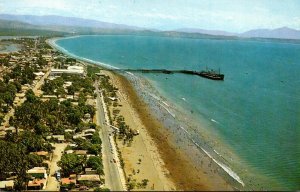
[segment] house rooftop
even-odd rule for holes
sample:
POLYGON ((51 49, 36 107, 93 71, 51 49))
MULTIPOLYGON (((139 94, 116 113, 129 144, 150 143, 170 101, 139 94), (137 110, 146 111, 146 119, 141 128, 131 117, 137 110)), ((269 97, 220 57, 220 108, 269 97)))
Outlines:
POLYGON ((52 138, 57 139, 61 141, 63 141, 65 139, 64 136, 65 135, 53 135, 51 136, 47 136, 46 139, 51 139, 52 138))
POLYGON ((79 175, 77 180, 80 181, 100 181, 100 176, 96 174, 92 174, 94 175, 79 175))
POLYGON ((49 153, 46 151, 40 151, 36 152, 31 152, 31 154, 35 154, 41 156, 47 156, 49 153))
POLYGON ((28 182, 28 187, 34 187, 41 186, 42 183, 44 187, 45 184, 46 182, 46 179, 35 179, 33 180, 28 182))
POLYGON ((69 177, 70 178, 62 178, 61 181, 62 186, 63 185, 67 185, 71 183, 75 183, 76 185, 76 179, 73 179, 69 177))
POLYGON ((87 150, 74 150, 74 154, 79 155, 86 155, 87 154, 87 150))
POLYGON ((93 129, 87 129, 82 132, 86 133, 91 132, 93 133, 97 130, 93 129))
POLYGON ((27 173, 46 173, 46 168, 44 167, 35 167, 33 168, 28 170, 27 173))
POLYGON ((14 181, 12 180, 8 180, 10 181, 0 181, 0 189, 11 188, 14 186, 14 181))

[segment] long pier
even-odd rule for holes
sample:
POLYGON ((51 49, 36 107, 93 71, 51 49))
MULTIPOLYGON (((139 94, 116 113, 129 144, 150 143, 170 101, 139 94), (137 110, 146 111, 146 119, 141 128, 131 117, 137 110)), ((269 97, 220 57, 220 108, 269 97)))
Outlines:
POLYGON ((190 75, 195 75, 210 79, 215 80, 224 80, 224 75, 219 73, 212 73, 200 71, 184 70, 177 70, 159 69, 108 69, 106 70, 113 71, 128 72, 132 72, 149 73, 156 73, 171 74, 178 73, 190 75))
POLYGON ((133 72, 150 73, 158 73, 171 74, 178 73, 189 74, 196 75, 201 72, 186 70, 175 70, 159 69, 107 69, 110 71, 114 71, 129 72, 133 72))

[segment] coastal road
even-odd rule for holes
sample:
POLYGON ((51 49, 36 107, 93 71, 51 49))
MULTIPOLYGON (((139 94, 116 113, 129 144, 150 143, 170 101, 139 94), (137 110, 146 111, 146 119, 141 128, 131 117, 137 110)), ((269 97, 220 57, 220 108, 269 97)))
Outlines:
POLYGON ((114 162, 114 160, 112 159, 118 160, 115 147, 112 143, 113 141, 112 136, 109 135, 112 133, 112 129, 108 126, 106 125, 105 120, 105 114, 101 98, 99 91, 98 86, 95 86, 97 95, 97 107, 97 113, 96 111, 97 119, 97 124, 101 127, 100 131, 100 135, 102 142, 102 146, 103 162, 105 177, 105 185, 112 191, 125 191, 126 189, 124 185, 125 183, 124 177, 122 174, 119 166, 120 166, 118 161, 114 162))

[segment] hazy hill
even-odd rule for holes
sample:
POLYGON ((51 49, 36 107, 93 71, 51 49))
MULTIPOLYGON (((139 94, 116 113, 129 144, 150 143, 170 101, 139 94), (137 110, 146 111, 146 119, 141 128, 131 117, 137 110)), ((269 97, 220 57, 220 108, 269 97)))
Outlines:
POLYGON ((220 38, 235 38, 239 37, 244 38, 265 38, 288 39, 300 39, 300 31, 285 27, 271 30, 269 29, 256 29, 241 33, 234 33, 218 30, 209 30, 193 28, 183 28, 172 31, 164 31, 152 30, 133 26, 104 22, 95 20, 70 17, 65 17, 53 15, 42 16, 26 15, 22 15, 0 14, 0 29, 7 32, 11 31, 15 33, 14 29, 31 31, 31 30, 47 32, 69 34, 106 34, 110 33, 115 34, 157 34, 175 36, 201 37, 220 38))
POLYGON ((238 34, 219 30, 209 30, 194 28, 182 28, 174 30, 178 32, 193 33, 198 33, 210 35, 221 36, 235 36, 238 34))
POLYGON ((283 28, 272 29, 274 30, 266 29, 261 29, 251 30, 241 34, 238 36, 245 37, 254 37, 265 38, 269 38, 288 39, 300 39, 300 30, 297 30, 286 27, 281 27, 283 28))
POLYGON ((19 35, 42 35, 47 36, 52 35, 50 36, 57 35, 66 35, 67 33, 59 31, 51 30, 44 29, 39 26, 29 25, 31 24, 24 23, 17 21, 0 20, 0 35, 10 36, 19 35))
POLYGON ((187 28, 177 29, 176 31, 180 32, 189 33, 196 33, 212 35, 219 36, 234 36, 246 38, 266 38, 285 39, 300 39, 300 30, 297 30, 286 27, 281 27, 283 28, 272 29, 274 30, 268 29, 256 29, 252 30, 242 33, 232 33, 224 31, 216 30, 209 30, 193 28, 187 28))
POLYGON ((143 28, 119 24, 98 21, 96 20, 86 19, 71 17, 67 17, 52 15, 41 16, 27 15, 16 15, 4 14, 0 14, 0 19, 15 21, 19 21, 25 23, 32 24, 30 25, 48 26, 46 27, 53 26, 82 27, 93 28, 110 29, 131 30, 143 30, 143 28))

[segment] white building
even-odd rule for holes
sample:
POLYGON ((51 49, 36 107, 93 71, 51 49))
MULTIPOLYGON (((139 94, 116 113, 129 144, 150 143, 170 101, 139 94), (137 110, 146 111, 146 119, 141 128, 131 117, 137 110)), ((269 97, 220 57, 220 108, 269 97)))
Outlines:
POLYGON ((70 66, 66 69, 51 69, 50 75, 57 76, 55 75, 68 74, 72 74, 84 76, 85 74, 84 67, 80 66, 70 66))

